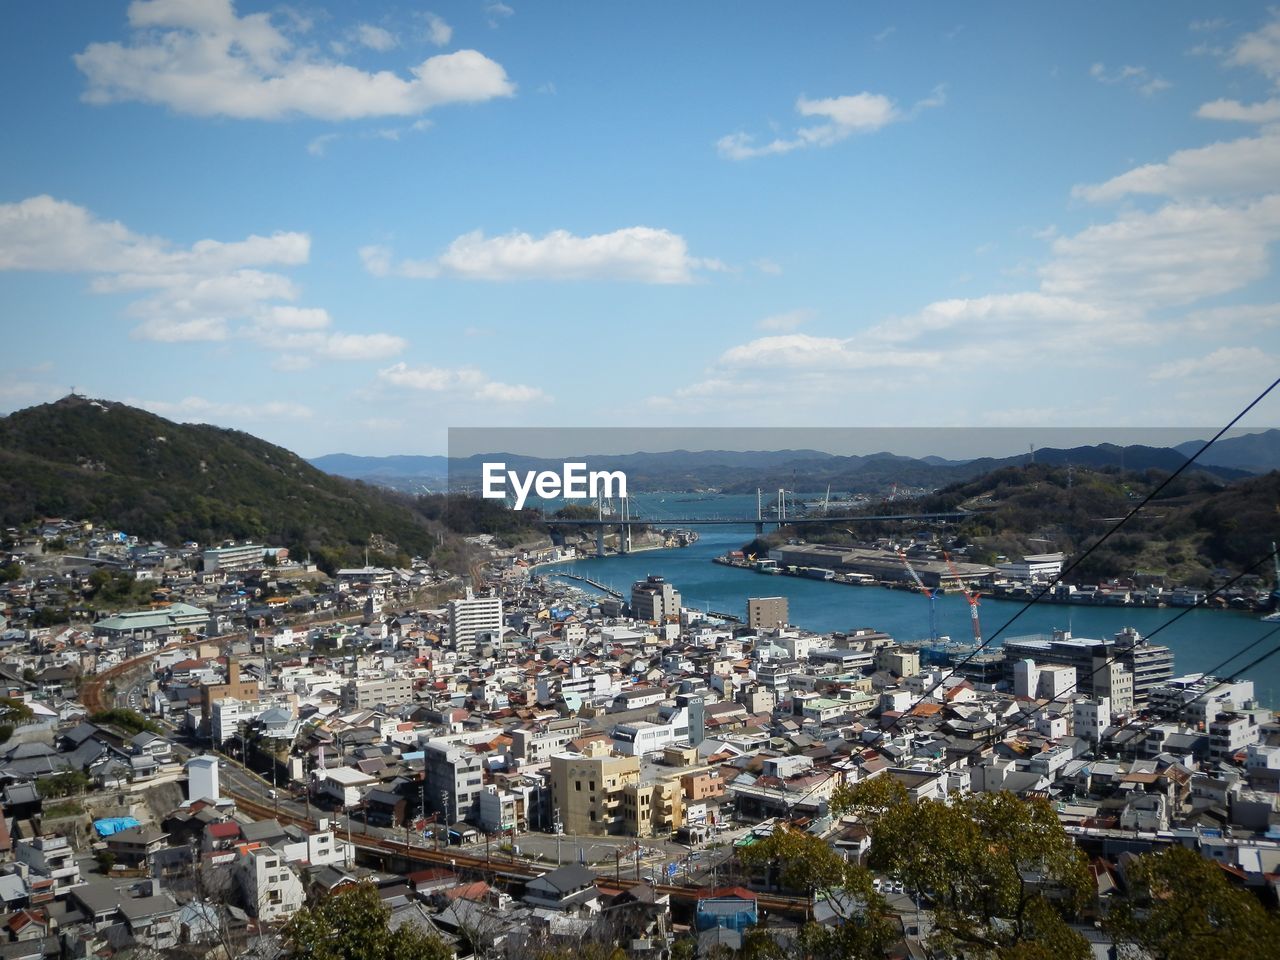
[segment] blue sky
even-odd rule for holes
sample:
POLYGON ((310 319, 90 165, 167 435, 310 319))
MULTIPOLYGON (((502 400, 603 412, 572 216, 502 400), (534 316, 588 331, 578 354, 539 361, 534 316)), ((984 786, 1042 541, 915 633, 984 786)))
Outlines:
MULTIPOLYGON (((6 5, 0 35, 5 145, 0 170, 0 300, 4 307, 0 408, 7 411, 76 391, 140 404, 167 416, 243 428, 307 454, 443 452, 449 426, 1212 426, 1228 419, 1280 369, 1280 295, 1271 252, 1280 229, 1280 15, 1260 4, 809 4, 255 3, 208 0, 6 5)), ((1280 401, 1269 401, 1250 422, 1274 426, 1280 401)))

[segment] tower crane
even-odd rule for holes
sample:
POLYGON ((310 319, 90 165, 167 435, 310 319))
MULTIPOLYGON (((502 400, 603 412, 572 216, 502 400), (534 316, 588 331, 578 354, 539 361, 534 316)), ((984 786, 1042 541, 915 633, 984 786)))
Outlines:
POLYGON ((964 582, 956 565, 947 552, 943 551, 943 556, 958 584, 969 605, 974 640, 977 645, 981 646, 982 639, 978 608, 978 595, 976 590, 971 591, 964 582))
POLYGON ((938 640, 936 609, 936 601, 939 591, 929 589, 923 582, 919 575, 912 566, 903 550, 898 548, 897 552, 909 575, 919 590, 929 600, 929 616, 930 642, 936 644, 938 640))

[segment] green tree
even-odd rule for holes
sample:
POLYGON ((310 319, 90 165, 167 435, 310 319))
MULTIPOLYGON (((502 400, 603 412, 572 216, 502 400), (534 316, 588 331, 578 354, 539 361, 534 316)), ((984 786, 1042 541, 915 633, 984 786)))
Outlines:
POLYGON ((136 711, 125 708, 114 708, 93 713, 89 718, 91 722, 99 724, 110 724, 118 726, 131 733, 136 734, 145 731, 158 734, 163 733, 163 728, 157 723, 146 718, 136 711))
POLYGON ((1159 960, 1243 960, 1274 955, 1280 943, 1280 921, 1247 892, 1231 887, 1219 866, 1189 848, 1175 846, 1137 858, 1126 871, 1129 893, 1112 908, 1108 926, 1125 950, 1124 955, 1159 960))
MULTIPOLYGON (((784 888, 805 894, 815 903, 821 901, 835 916, 832 924, 807 923, 801 930, 796 943, 802 957, 818 960, 853 960, 883 957, 896 936, 883 899, 873 888, 873 875, 866 868, 849 862, 837 853, 822 839, 800 831, 779 826, 770 836, 743 849, 739 857, 748 869, 765 873, 768 880, 784 888)), ((753 956, 770 957, 766 944, 757 941, 752 943, 753 956)))
POLYGON ((1083 960, 1091 955, 1087 941, 1068 926, 1067 919, 1086 904, 1091 888, 1086 859, 1063 830, 1050 804, 1040 799, 1025 801, 1007 792, 969 794, 948 800, 910 801, 901 787, 881 777, 837 792, 832 804, 834 811, 860 813, 871 832, 870 867, 890 874, 929 898, 935 913, 937 947, 977 958, 1028 958, 1053 956, 1054 960, 1083 960))
POLYGON ((65 797, 84 792, 92 781, 88 775, 79 771, 67 771, 36 779, 36 787, 42 799, 55 799, 65 797))
POLYGON ((284 928, 284 936, 294 957, 316 960, 451 960, 454 952, 443 941, 407 924, 393 931, 389 926, 390 910, 381 902, 374 884, 363 882, 327 896, 299 911, 284 928))

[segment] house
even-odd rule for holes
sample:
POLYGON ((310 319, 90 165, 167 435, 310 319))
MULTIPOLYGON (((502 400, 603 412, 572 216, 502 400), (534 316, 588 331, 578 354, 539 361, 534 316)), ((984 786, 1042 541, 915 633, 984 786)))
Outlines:
POLYGON ((730 887, 706 891, 704 896, 699 897, 696 908, 696 926, 699 931, 706 931, 719 927, 728 929, 739 933, 758 922, 758 909, 757 894, 742 887, 730 887))
POLYGON ((167 892, 152 896, 121 899, 119 911, 130 934, 137 945, 159 951, 174 947, 178 941, 178 905, 167 892))
POLYGON ((600 908, 599 893, 595 886, 595 875, 583 865, 569 864, 558 868, 528 882, 525 889, 524 903, 536 908, 540 907, 571 913, 596 913, 600 908))
POLYGON ((163 848, 168 835, 155 827, 139 825, 120 831, 106 839, 107 850, 115 856, 117 863, 132 866, 139 866, 145 864, 151 855, 163 848))

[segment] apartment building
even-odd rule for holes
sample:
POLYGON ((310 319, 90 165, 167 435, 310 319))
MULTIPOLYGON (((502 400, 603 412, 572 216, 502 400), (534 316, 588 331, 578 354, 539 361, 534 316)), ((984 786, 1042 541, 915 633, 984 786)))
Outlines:
POLYGON ((678 781, 657 780, 631 783, 624 787, 622 795, 624 833, 641 838, 670 835, 684 826, 685 815, 683 791, 678 781))
POLYGON ((483 790, 483 761, 482 756, 466 746, 442 740, 429 740, 425 748, 426 778, 426 806, 428 813, 440 813, 448 823, 479 819, 480 801, 483 790))
POLYGON ((631 592, 631 607, 635 619, 657 623, 665 621, 667 617, 679 617, 681 605, 681 596, 673 585, 660 576, 651 575, 644 580, 634 583, 631 592))
POLYGON ((235 864, 235 872, 248 912, 262 922, 269 923, 286 920, 299 910, 305 903, 305 890, 298 876, 276 851, 268 847, 244 844, 239 850, 235 864))
POLYGON ((79 865, 73 850, 66 837, 57 835, 46 835, 17 841, 14 852, 16 861, 28 865, 30 873, 52 881, 52 894, 55 899, 63 898, 72 888, 82 883, 79 865))
POLYGON ((747 625, 754 630, 769 630, 787 625, 789 621, 789 611, 788 598, 783 596, 752 598, 747 599, 747 625))
POLYGON ((583 727, 582 721, 576 718, 566 718, 551 721, 541 730, 518 729, 511 731, 512 747, 512 756, 529 764, 535 764, 545 762, 554 754, 564 751, 572 739, 580 735, 583 727))
POLYGON ((552 808, 564 831, 571 834, 596 835, 625 832, 625 820, 622 808, 624 791, 627 786, 638 781, 640 774, 640 758, 635 756, 614 756, 606 742, 596 740, 586 745, 584 754, 564 753, 553 755, 550 763, 552 808))
POLYGON ((449 630, 454 649, 460 651, 471 651, 475 649, 477 638, 485 634, 495 642, 500 642, 504 629, 501 598, 497 597, 475 597, 469 587, 464 598, 451 600, 448 604, 449 630))
POLYGON ((414 678, 392 675, 348 680, 342 687, 341 696, 341 708, 347 712, 374 708, 380 705, 393 706, 413 702, 414 698, 414 678))

